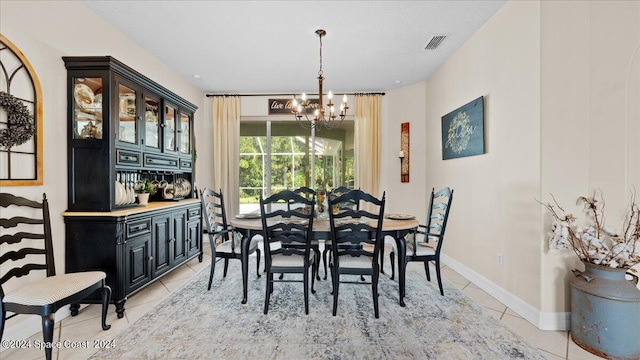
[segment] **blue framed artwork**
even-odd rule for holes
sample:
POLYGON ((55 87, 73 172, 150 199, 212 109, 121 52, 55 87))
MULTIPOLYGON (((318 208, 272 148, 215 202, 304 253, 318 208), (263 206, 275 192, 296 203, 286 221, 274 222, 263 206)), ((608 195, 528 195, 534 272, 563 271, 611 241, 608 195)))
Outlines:
POLYGON ((484 154, 484 115, 483 96, 482 96, 447 114, 442 117, 442 154, 443 160, 449 159, 484 154))

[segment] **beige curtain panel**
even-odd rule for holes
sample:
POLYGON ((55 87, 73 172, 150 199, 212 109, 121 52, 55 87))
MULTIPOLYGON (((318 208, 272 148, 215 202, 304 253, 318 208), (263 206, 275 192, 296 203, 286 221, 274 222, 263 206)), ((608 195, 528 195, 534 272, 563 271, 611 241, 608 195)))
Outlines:
POLYGON ((213 158, 214 174, 213 188, 216 190, 221 189, 223 193, 225 201, 225 209, 227 213, 227 217, 232 217, 237 214, 239 207, 239 195, 237 189, 239 189, 239 170, 238 166, 239 160, 240 117, 240 98, 237 96, 218 96, 213 98, 213 134, 214 144, 213 148, 214 154, 213 158))
POLYGON ((380 144, 381 140, 380 127, 380 113, 381 95, 357 95, 355 98, 355 121, 354 125, 355 161, 355 181, 356 187, 375 196, 380 196, 379 191, 380 155, 380 144))

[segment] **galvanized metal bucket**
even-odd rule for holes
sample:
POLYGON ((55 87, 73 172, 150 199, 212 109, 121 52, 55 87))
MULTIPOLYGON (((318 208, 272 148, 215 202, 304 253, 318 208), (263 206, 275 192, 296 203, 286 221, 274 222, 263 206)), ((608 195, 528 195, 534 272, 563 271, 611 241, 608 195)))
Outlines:
POLYGON ((602 357, 617 359, 640 359, 640 291, 633 282, 625 279, 626 269, 613 268, 591 264, 584 262, 586 268, 584 272, 573 270, 576 277, 570 280, 571 292, 571 337, 576 344, 588 351, 602 357))

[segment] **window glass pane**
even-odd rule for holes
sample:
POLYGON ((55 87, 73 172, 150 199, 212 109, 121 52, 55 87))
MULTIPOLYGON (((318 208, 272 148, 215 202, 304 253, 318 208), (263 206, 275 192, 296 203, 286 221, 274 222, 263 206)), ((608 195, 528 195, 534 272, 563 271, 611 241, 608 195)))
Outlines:
POLYGON ((180 152, 186 154, 190 153, 190 136, 191 132, 189 124, 190 117, 186 114, 182 113, 180 115, 180 152))
POLYGON ((149 147, 159 148, 159 136, 160 130, 159 109, 159 103, 156 99, 145 97, 145 145, 149 147))
POLYGON ((165 106, 165 113, 164 144, 164 150, 176 151, 176 135, 176 109, 170 106, 165 106))
POLYGON ((311 139, 311 131, 302 127, 294 121, 290 122, 276 121, 248 121, 242 120, 240 127, 240 177, 239 181, 240 213, 250 212, 259 209, 259 196, 267 196, 285 189, 292 189, 306 186, 317 189, 330 189, 344 185, 353 188, 353 122, 344 121, 342 127, 330 130, 324 129, 317 131, 315 142, 315 181, 311 181, 311 153, 310 149, 311 139), (271 130, 271 149, 267 148, 267 129, 269 125, 271 130))
POLYGON ((74 78, 74 138, 79 139, 102 139, 103 132, 102 113, 102 78, 82 78, 74 78))
POLYGON ((264 188, 265 167, 266 157, 266 136, 241 136, 239 150, 240 150, 239 171, 239 187, 240 213, 250 212, 259 209, 259 199, 261 194, 265 195, 264 188))
POLYGON ((118 134, 118 140, 122 142, 133 143, 137 143, 137 109, 136 100, 137 98, 135 90, 131 89, 125 85, 119 84, 118 88, 119 94, 118 134))

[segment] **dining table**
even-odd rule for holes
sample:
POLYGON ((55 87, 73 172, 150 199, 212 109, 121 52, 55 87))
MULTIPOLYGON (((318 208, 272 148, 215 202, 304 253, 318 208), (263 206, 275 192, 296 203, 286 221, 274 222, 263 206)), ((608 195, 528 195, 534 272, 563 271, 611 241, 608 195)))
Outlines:
MULTIPOLYGON (((398 266, 399 302, 400 306, 405 306, 404 298, 405 290, 405 267, 401 265, 405 263, 406 251, 406 245, 405 236, 417 229, 419 223, 413 216, 395 216, 391 215, 384 218, 382 227, 383 237, 388 236, 392 237, 395 241, 398 254, 398 266)), ((243 283, 243 304, 247 303, 248 275, 248 250, 252 238, 257 235, 262 235, 263 228, 261 218, 252 214, 240 214, 235 217, 230 219, 229 222, 237 231, 243 234, 243 238, 241 244, 243 283)), ((330 221, 327 219, 314 219, 312 232, 313 234, 313 240, 329 240, 331 236, 330 221)), ((380 253, 380 270, 383 274, 384 246, 382 246, 380 253)))

